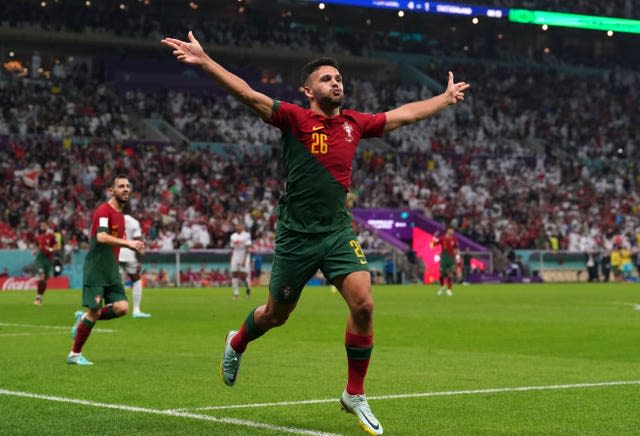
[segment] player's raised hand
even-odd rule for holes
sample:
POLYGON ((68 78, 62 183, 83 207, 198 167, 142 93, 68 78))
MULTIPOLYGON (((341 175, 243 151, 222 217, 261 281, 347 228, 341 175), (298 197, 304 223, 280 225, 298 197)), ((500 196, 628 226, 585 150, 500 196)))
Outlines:
POLYGON ((207 56, 202 47, 191 31, 188 31, 188 42, 172 38, 164 38, 160 42, 172 48, 173 48, 173 53, 179 61, 189 64, 199 65, 203 63, 207 56))
POLYGON ((464 91, 471 86, 465 82, 460 82, 454 83, 454 75, 450 70, 448 73, 448 80, 447 89, 445 90, 445 94, 449 100, 450 104, 454 104, 460 101, 464 100, 464 91))

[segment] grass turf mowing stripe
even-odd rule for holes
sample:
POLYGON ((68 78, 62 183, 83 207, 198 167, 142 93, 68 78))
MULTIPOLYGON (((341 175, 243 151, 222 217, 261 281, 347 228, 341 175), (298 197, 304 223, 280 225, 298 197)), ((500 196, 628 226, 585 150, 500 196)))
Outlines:
MULTIPOLYGON (((467 390, 432 392, 405 394, 397 394, 378 396, 367 396, 367 400, 380 400, 410 398, 464 395, 533 391, 571 389, 627 385, 640 385, 640 380, 633 380, 631 381, 619 381, 555 385, 495 388, 467 390)), ((318 404, 335 402, 339 400, 334 399, 323 399, 262 403, 215 406, 207 406, 198 408, 184 409, 172 409, 166 411, 184 411, 191 410, 198 411, 232 409, 270 407, 310 404, 318 404)))
POLYGON ((297 428, 291 427, 280 426, 257 422, 231 418, 220 418, 212 416, 179 411, 163 410, 118 404, 96 402, 92 401, 24 392, 0 389, 0 395, 3 395, 67 403, 102 408, 121 410, 125 411, 169 416, 195 419, 233 425, 277 431, 301 435, 318 436, 341 436, 337 434, 297 428))

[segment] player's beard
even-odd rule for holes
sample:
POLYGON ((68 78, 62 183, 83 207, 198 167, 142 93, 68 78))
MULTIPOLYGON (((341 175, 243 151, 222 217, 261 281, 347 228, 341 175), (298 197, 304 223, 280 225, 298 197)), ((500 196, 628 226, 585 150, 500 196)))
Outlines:
POLYGON ((130 195, 131 194, 127 194, 126 197, 126 199, 124 195, 119 195, 115 194, 114 197, 118 203, 121 208, 123 208, 129 203, 130 195))
POLYGON ((317 99, 318 106, 324 109, 325 111, 330 112, 337 108, 341 106, 343 95, 335 96, 331 94, 328 94, 317 99))

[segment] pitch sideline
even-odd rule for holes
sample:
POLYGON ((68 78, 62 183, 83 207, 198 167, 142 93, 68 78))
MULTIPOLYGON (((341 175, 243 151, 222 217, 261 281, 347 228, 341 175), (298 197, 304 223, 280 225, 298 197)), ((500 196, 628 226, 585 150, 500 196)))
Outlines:
MULTIPOLYGON (((169 409, 165 410, 132 406, 122 404, 104 403, 78 399, 25 392, 0 389, 0 395, 28 398, 74 404, 102 408, 175 417, 180 417, 234 425, 278 431, 295 434, 314 436, 341 436, 339 434, 281 426, 246 420, 231 418, 220 418, 213 416, 189 412, 186 410, 213 410, 283 406, 309 404, 318 404, 336 402, 336 398, 309 400, 218 406, 211 406, 189 409, 169 409)), ((640 385, 640 380, 633 380, 629 381, 619 381, 588 383, 516 387, 450 391, 430 392, 407 394, 397 394, 367 397, 370 400, 380 400, 429 397, 496 393, 534 391, 588 388, 627 385, 640 385)))
MULTIPOLYGON (((627 385, 640 385, 640 380, 632 380, 630 381, 618 381, 587 383, 534 386, 516 387, 494 388, 466 390, 431 392, 402 394, 395 394, 376 396, 367 396, 367 400, 381 400, 446 396, 484 394, 513 392, 532 391, 554 390, 588 388, 627 385)), ((216 410, 250 408, 273 407, 312 404, 319 404, 337 402, 336 398, 330 399, 318 399, 294 401, 289 401, 265 403, 243 404, 215 406, 208 406, 196 408, 182 409, 172 409, 166 410, 178 412, 191 410, 196 411, 216 410)))
MULTIPOLYGON (((30 328, 50 330, 58 330, 71 331, 71 324, 68 326, 60 326, 44 325, 32 324, 16 323, 12 323, 0 322, 0 327, 15 327, 30 328)), ((107 333, 114 333, 118 332, 118 330, 106 328, 94 328, 92 332, 107 333)))
POLYGON ((280 426, 246 420, 231 418, 220 418, 208 415, 198 414, 186 412, 139 407, 121 404, 103 403, 79 399, 54 396, 2 389, 0 389, 0 395, 27 398, 82 405, 92 407, 102 408, 142 413, 194 419, 253 428, 270 430, 301 435, 316 436, 342 436, 338 434, 323 432, 292 427, 280 426))

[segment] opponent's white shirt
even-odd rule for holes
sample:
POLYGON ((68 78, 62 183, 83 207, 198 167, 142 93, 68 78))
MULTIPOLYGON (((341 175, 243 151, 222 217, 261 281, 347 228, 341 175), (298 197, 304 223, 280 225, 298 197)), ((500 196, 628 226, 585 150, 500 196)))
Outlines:
MULTIPOLYGON (((142 232, 140 223, 138 220, 127 214, 125 214, 125 231, 126 239, 129 240, 142 239, 142 232)), ((120 247, 119 262, 132 262, 137 260, 135 251, 125 247, 120 247)))
POLYGON ((247 252, 252 243, 251 240, 251 235, 246 230, 239 233, 235 232, 231 235, 230 244, 232 250, 231 261, 231 271, 243 270, 246 269, 245 260, 246 255, 248 260, 247 252))

